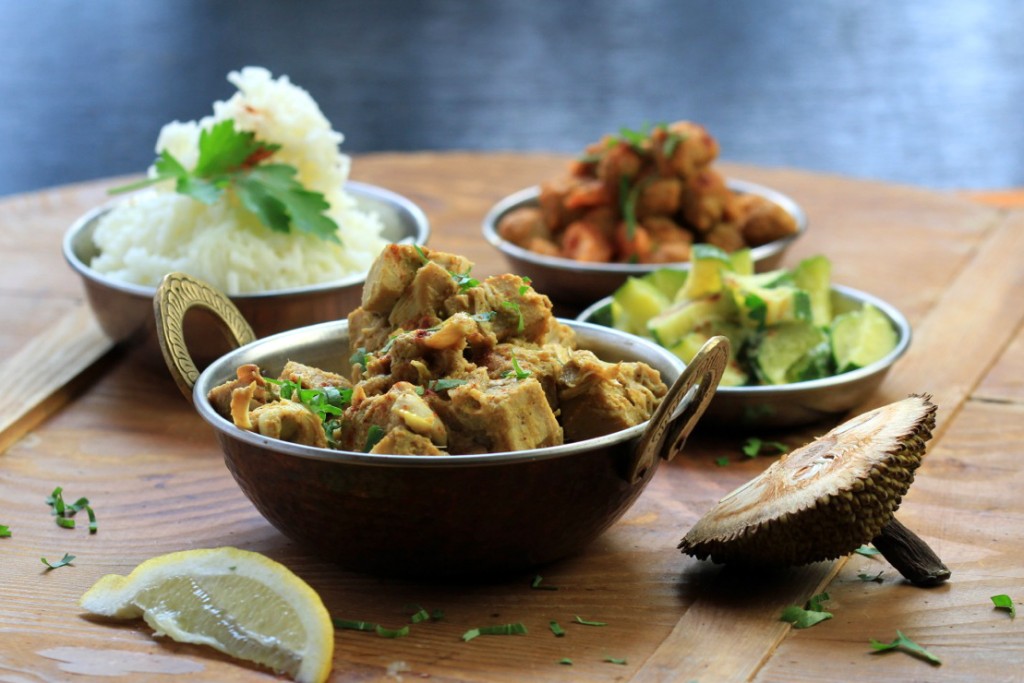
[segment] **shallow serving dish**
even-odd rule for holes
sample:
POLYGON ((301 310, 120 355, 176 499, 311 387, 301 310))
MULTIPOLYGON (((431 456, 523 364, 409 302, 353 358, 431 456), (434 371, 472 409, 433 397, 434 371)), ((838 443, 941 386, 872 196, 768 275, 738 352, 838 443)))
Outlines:
MULTIPOLYGON (((705 424, 745 428, 780 428, 797 426, 835 417, 849 411, 868 399, 881 383, 892 366, 908 349, 912 335, 910 324, 900 311, 888 303, 868 293, 845 286, 832 285, 833 310, 838 314, 868 301, 884 313, 898 334, 898 345, 886 356, 873 364, 853 371, 826 378, 782 385, 760 386, 720 386, 703 417, 705 424)), ((581 312, 577 320, 610 325, 610 297, 606 297, 581 312)))
MULTIPOLYGON (((483 233, 488 242, 503 253, 513 272, 531 278, 535 288, 561 303, 586 305, 612 293, 630 276, 641 276, 650 271, 667 267, 688 269, 690 262, 650 264, 610 263, 591 263, 543 255, 518 246, 501 238, 496 229, 503 215, 521 206, 534 206, 538 204, 539 186, 534 186, 511 194, 494 205, 486 215, 483 222, 483 233)), ((746 181, 730 179, 727 183, 728 187, 738 193, 759 195, 779 205, 795 219, 799 230, 794 234, 751 249, 756 270, 763 271, 778 267, 785 250, 809 228, 805 211, 788 196, 761 185, 746 181)))
MULTIPOLYGON (((180 348, 168 355, 168 364, 183 390, 188 390, 198 413, 214 428, 232 476, 263 516, 282 532, 344 568, 386 575, 483 577, 522 570, 574 554, 610 526, 627 510, 651 479, 660 459, 675 454, 710 400, 728 358, 725 344, 711 342, 687 370, 673 354, 640 338, 597 325, 562 320, 576 331, 580 344, 608 360, 642 360, 659 370, 670 391, 650 421, 613 434, 555 447, 481 455, 447 456, 378 455, 297 445, 242 430, 216 412, 206 398, 210 389, 233 377, 239 364, 254 363, 275 377, 288 358, 347 374, 348 321, 324 323, 289 331, 246 344, 222 356, 196 377, 180 348)), ((179 288, 170 275, 158 292, 158 311, 178 311, 160 319, 160 332, 169 347, 177 346, 177 317, 196 300, 194 280, 179 288)))
MULTIPOLYGON (((156 339, 152 302, 157 288, 118 281, 94 270, 88 265, 98 253, 91 235, 99 218, 111 207, 102 206, 93 209, 78 219, 67 232, 63 241, 63 251, 66 261, 81 276, 89 303, 104 332, 115 341, 140 341, 148 347, 152 357, 158 360, 160 352, 156 339)), ((359 304, 366 273, 361 273, 337 281, 304 287, 233 296, 232 300, 250 324, 258 337, 309 324, 343 318, 359 304)), ((419 244, 426 243, 430 234, 429 222, 421 209, 401 195, 374 185, 350 181, 344 186, 361 210, 378 213, 383 225, 383 236, 390 242, 410 241, 419 244)), ((189 323, 186 333, 191 341, 194 355, 203 361, 212 360, 229 348, 208 318, 199 313, 189 323)))

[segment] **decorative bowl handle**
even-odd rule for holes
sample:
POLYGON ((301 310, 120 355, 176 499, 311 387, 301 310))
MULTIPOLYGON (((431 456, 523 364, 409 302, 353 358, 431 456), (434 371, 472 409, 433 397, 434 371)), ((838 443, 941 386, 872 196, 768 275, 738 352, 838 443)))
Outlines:
POLYGON ((256 339, 251 327, 233 303, 221 292, 205 282, 184 273, 174 272, 166 275, 159 286, 154 299, 154 310, 158 340, 165 361, 180 390, 191 403, 192 389, 199 376, 199 371, 187 347, 184 329, 185 316, 193 308, 202 308, 212 313, 217 320, 218 326, 228 342, 240 347, 256 339))
POLYGON ((628 474, 628 482, 634 483, 643 478, 654 464, 657 456, 669 460, 682 450, 686 440, 712 399, 729 360, 730 348, 729 340, 723 336, 715 336, 706 342, 669 389, 667 394, 655 412, 635 448, 628 474), (671 433, 671 445, 666 448, 671 433))

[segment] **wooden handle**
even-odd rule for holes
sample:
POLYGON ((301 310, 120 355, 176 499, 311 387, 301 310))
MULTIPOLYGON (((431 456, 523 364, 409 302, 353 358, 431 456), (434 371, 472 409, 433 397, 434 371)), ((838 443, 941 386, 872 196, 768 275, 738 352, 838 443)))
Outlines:
POLYGON ((233 303, 222 293, 207 283, 180 272, 166 274, 157 290, 154 300, 154 310, 157 334, 164 359, 179 388, 188 400, 192 402, 192 389, 199 376, 199 371, 187 347, 184 331, 185 315, 193 308, 203 308, 214 315, 226 339, 238 347, 254 341, 256 337, 251 327, 233 303))
POLYGON ((687 438, 704 412, 715 392, 729 360, 730 346, 728 339, 723 336, 715 336, 705 343, 672 386, 656 411, 635 449, 632 466, 629 471, 629 482, 635 482, 644 477, 654 464, 657 456, 669 460, 682 450, 687 438), (665 448, 670 432, 672 436, 671 447, 665 448))

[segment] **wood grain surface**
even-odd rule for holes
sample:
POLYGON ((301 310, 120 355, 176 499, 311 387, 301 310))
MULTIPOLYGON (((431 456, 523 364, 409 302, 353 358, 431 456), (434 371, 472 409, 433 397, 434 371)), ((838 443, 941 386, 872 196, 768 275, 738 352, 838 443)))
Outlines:
MULTIPOLYGON (((0 200, 0 349, 5 414, 27 413, 4 431, 0 459, 0 523, 11 527, 12 537, 0 539, 0 682, 102 680, 119 672, 129 680, 158 680, 187 672, 196 681, 275 680, 273 675, 202 648, 154 637, 142 622, 115 624, 86 617, 77 606, 78 597, 103 573, 125 573, 145 559, 171 550, 226 545, 260 551, 286 564, 318 590, 333 616, 401 626, 418 606, 444 611, 444 620, 412 626, 409 636, 398 640, 339 630, 332 680, 524 681, 679 681, 1020 680, 1024 646, 1017 623, 989 600, 1001 592, 1024 601, 1024 470, 1020 467, 1024 419, 1024 266, 1024 214, 948 194, 781 169, 725 165, 726 173, 772 186, 799 201, 809 213, 811 229, 786 257, 790 266, 803 256, 824 252, 834 263, 834 280, 876 294, 900 308, 914 325, 914 343, 866 408, 919 392, 931 393, 940 407, 937 435, 899 516, 931 544, 954 572, 950 582, 934 589, 911 588, 884 561, 860 556, 772 574, 741 574, 683 556, 674 548, 680 537, 718 498, 762 471, 773 458, 742 455, 743 434, 697 430, 683 455, 660 468, 650 486, 624 518, 580 555, 540 569, 544 583, 558 590, 531 589, 532 574, 451 585, 386 579, 340 571, 284 537, 260 517, 230 478, 211 432, 179 395, 169 375, 142 364, 133 349, 108 348, 93 335, 77 278, 60 257, 60 237, 73 218, 105 198, 102 181, 0 200), (57 527, 44 500, 58 484, 71 497, 88 496, 99 518, 99 533, 57 527), (777 618, 782 609, 826 590, 834 618, 810 629, 794 630, 777 618), (902 653, 871 654, 870 639, 891 641, 899 629, 943 659, 939 667, 902 653), (470 627, 511 622, 526 624, 527 635, 459 640, 470 627), (54 393, 27 411, 34 384, 55 384, 54 393), (66 552, 76 555, 72 565, 47 572, 39 558, 58 559, 66 552), (554 619, 567 631, 560 639, 548 629, 554 619), (576 615, 607 626, 573 624, 576 615), (75 344, 54 344, 53 337, 74 337, 75 344), (857 578, 880 573, 880 583, 857 578)), ((433 223, 432 246, 468 256, 483 276, 505 271, 505 263, 480 237, 480 222, 489 205, 505 194, 561 172, 566 158, 550 154, 374 154, 355 159, 352 178, 386 186, 417 201, 433 223)), ((769 435, 796 447, 830 424, 769 435)))

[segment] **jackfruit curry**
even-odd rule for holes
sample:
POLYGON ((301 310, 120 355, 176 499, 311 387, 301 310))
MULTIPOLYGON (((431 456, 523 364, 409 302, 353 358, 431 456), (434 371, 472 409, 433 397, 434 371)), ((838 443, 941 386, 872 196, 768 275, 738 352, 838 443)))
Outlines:
POLYGON ((524 248, 546 255, 591 262, 662 263, 689 261, 692 243, 709 243, 728 252, 758 246, 797 232, 798 226, 793 216, 778 205, 759 195, 738 193, 730 188, 722 174, 711 166, 719 151, 718 143, 703 126, 685 120, 666 125, 658 125, 647 131, 623 131, 617 135, 607 135, 586 148, 582 157, 572 163, 567 176, 541 183, 538 205, 522 206, 503 215, 496 228, 502 238, 524 248))
POLYGON ((656 370, 641 362, 603 362, 591 351, 577 348, 574 331, 554 318, 549 298, 532 290, 528 280, 508 273, 479 281, 470 275, 473 264, 462 257, 411 245, 389 245, 370 267, 360 306, 348 316, 350 369, 349 377, 289 360, 277 378, 266 377, 256 365, 239 366, 236 378, 212 389, 207 396, 216 410, 241 428, 274 438, 307 445, 379 454, 452 455, 517 451, 574 442, 618 431, 647 421, 668 390, 656 370))

